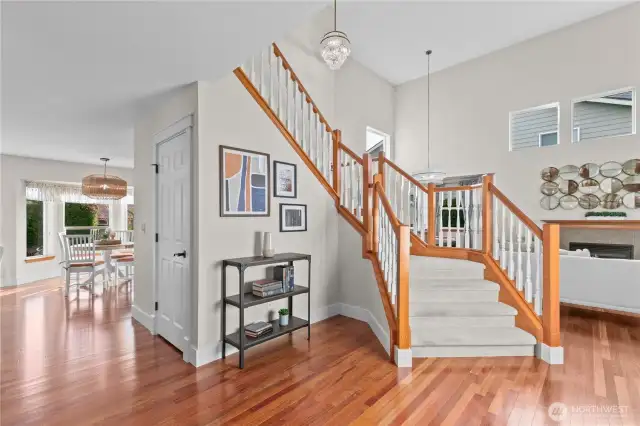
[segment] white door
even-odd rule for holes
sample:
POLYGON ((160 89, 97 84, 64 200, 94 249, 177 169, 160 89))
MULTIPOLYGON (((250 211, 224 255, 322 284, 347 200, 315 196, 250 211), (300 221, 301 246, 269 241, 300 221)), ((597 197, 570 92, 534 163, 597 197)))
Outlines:
POLYGON ((190 209, 191 187, 191 128, 189 127, 176 135, 160 143, 156 148, 158 169, 156 190, 157 210, 157 231, 158 235, 157 250, 156 274, 158 285, 158 302, 156 316, 157 333, 183 352, 187 349, 190 296, 190 261, 191 213, 190 209))

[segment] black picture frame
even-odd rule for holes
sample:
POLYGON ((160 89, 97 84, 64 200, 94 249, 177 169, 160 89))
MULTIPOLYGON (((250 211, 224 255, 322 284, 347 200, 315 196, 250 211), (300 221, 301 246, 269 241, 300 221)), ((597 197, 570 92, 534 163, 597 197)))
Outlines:
POLYGON ((273 163, 273 171, 274 169, 273 178, 273 191, 274 197, 283 198, 288 198, 293 199, 297 198, 297 164, 290 163, 274 160, 273 163), (278 165, 293 166, 293 195, 278 195, 278 165))
POLYGON ((219 145, 219 189, 220 217, 270 217, 271 197, 271 187, 269 183, 271 176, 271 165, 270 154, 262 152, 229 146, 223 145, 219 145), (236 213, 228 213, 225 208, 226 203, 225 194, 224 158, 224 154, 225 150, 232 150, 244 153, 254 154, 266 157, 266 164, 267 170, 265 184, 265 195, 266 211, 263 213, 248 213, 244 214, 236 213))
POLYGON ((308 219, 307 212, 307 204, 297 204, 281 203, 280 206, 279 222, 280 224, 280 232, 303 232, 307 231, 308 227, 307 223, 308 219), (298 207, 302 208, 303 212, 304 222, 304 229, 285 229, 284 219, 286 207, 298 207))

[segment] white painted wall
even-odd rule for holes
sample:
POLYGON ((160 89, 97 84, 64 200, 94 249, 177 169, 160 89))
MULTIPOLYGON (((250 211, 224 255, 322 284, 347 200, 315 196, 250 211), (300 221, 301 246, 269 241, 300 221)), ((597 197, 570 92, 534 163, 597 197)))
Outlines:
MULTIPOLYGON (((136 181, 135 243, 136 260, 135 275, 134 313, 139 312, 151 317, 155 313, 154 308, 155 296, 153 284, 153 247, 155 243, 154 182, 155 177, 154 168, 150 165, 155 162, 154 155, 154 135, 186 116, 194 113, 195 125, 197 127, 197 84, 193 83, 176 89, 158 98, 150 108, 140 113, 140 118, 136 121, 134 135, 134 177, 136 181)), ((197 132, 193 131, 194 136, 192 154, 194 159, 198 156, 197 132)), ((192 271, 197 269, 197 252, 190 257, 192 271)), ((195 301, 197 297, 197 288, 193 288, 192 295, 195 301)), ((192 161, 192 170, 197 171, 197 161, 192 161)), ((196 327, 192 331, 192 337, 196 335, 196 327)), ((193 202, 197 203, 197 198, 193 197, 193 202)), ((192 312, 193 319, 197 313, 192 312)), ((195 228, 196 224, 194 220, 192 224, 195 228)), ((192 320, 191 324, 197 324, 192 320)))
MULTIPOLYGON (((612 160, 623 162, 640 156, 640 135, 589 140, 571 144, 571 100, 591 94, 632 86, 640 88, 640 3, 631 5, 433 74, 431 82, 431 124, 432 166, 452 175, 495 172, 497 184, 503 192, 534 220, 553 219, 578 219, 584 217, 585 209, 545 211, 539 207, 540 170, 547 166, 580 165, 587 162, 603 163, 612 160), (560 101, 560 145, 509 152, 508 145, 509 129, 508 124, 509 112, 560 101)), ((426 77, 400 85, 397 89, 396 122, 396 152, 399 165, 412 173, 427 167, 426 131, 426 77)), ((640 211, 624 209, 631 218, 640 219, 640 211)), ((437 62, 437 50, 432 59, 437 62)), ((640 115, 636 109, 636 121, 640 115)))
MULTIPOLYGON (((0 220, 2 228, 0 245, 4 246, 5 250, 1 274, 1 286, 19 285, 50 277, 58 276, 60 272, 57 236, 58 228, 50 227, 47 231, 47 245, 48 253, 56 255, 56 259, 28 264, 24 262, 26 250, 26 199, 24 185, 25 180, 80 183, 83 177, 89 174, 104 172, 102 166, 31 158, 7 155, 1 155, 2 171, 0 186, 2 207, 0 220)), ((63 206, 56 204, 47 205, 46 213, 51 219, 46 222, 62 224, 63 206)), ((120 176, 133 186, 133 173, 132 169, 108 168, 109 172, 120 176)))

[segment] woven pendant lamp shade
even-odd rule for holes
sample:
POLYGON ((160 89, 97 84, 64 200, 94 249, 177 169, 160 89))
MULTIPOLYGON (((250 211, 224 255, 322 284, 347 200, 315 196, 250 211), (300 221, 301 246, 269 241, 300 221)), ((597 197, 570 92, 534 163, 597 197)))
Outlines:
POLYGON ((101 158, 101 161, 105 161, 105 173, 100 175, 96 174, 84 177, 82 181, 82 193, 87 196, 95 199, 106 200, 116 200, 121 199, 127 195, 127 182, 119 177, 106 174, 106 164, 109 159, 107 158, 101 158))

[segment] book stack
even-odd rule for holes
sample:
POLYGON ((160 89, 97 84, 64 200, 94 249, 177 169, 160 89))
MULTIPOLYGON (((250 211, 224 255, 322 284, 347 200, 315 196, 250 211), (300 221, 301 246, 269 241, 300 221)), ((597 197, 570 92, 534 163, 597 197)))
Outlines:
POLYGON ((274 278, 282 283, 285 292, 292 291, 294 290, 294 266, 276 266, 274 269, 274 278))
POLYGON ((272 332, 273 328, 272 324, 262 321, 258 322, 252 323, 245 327, 245 333, 247 337, 255 338, 272 332))
POLYGON ((262 279, 252 282, 252 292, 255 296, 262 297, 266 297, 276 295, 285 292, 283 285, 281 280, 262 279))

